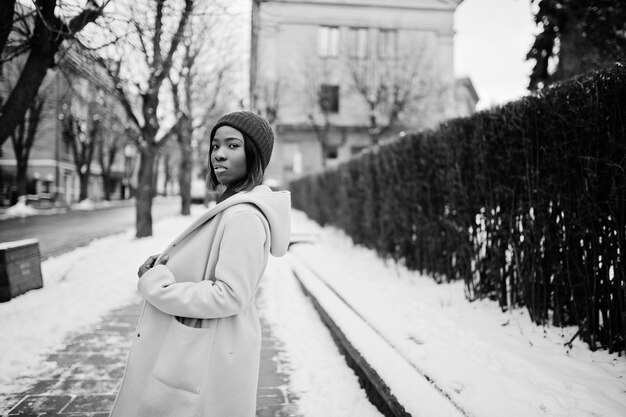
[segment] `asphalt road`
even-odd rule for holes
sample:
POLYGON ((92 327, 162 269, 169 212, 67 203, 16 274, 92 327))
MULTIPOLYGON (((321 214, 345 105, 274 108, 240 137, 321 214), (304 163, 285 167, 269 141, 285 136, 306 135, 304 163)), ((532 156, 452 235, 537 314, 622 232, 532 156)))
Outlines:
MULTIPOLYGON (((88 211, 75 211, 63 214, 35 216, 17 219, 11 219, 0 221, 0 242, 5 242, 35 238, 39 240, 39 247, 42 260, 87 244, 94 239, 129 230, 135 230, 135 206, 133 202, 132 205, 88 211)), ((180 213, 180 198, 160 198, 154 200, 152 210, 153 223, 164 217, 180 213)))

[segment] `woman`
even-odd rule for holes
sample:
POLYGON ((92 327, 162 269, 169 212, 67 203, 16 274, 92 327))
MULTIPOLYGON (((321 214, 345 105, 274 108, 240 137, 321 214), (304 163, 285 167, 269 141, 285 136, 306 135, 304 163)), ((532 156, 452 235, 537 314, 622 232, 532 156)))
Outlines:
POLYGON ((260 185, 273 148, 273 132, 268 122, 251 112, 239 111, 222 116, 211 131, 210 175, 207 180, 213 188, 225 188, 217 204, 177 237, 161 254, 150 257, 139 269, 138 289, 146 300, 129 356, 125 374, 111 416, 116 417, 251 417, 255 415, 261 336, 260 324, 255 306, 255 295, 270 254, 281 256, 286 252, 289 241, 290 196, 288 192, 273 192, 266 186, 260 185))

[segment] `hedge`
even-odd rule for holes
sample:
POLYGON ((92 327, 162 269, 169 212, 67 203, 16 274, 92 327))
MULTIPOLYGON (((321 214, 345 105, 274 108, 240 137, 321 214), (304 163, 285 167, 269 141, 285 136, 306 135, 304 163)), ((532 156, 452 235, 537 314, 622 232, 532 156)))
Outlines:
POLYGON ((335 168, 290 182, 294 207, 304 211, 321 225, 331 225, 341 228, 358 244, 374 249, 380 256, 403 263, 409 268, 431 275, 439 282, 464 279, 468 299, 489 298, 498 301, 503 310, 525 306, 537 324, 550 322, 557 326, 578 325, 580 337, 593 349, 606 348, 611 352, 624 352, 626 347, 626 269, 622 256, 625 249, 626 211, 626 65, 617 64, 601 71, 592 72, 523 99, 464 118, 451 120, 438 128, 393 140, 359 155, 335 168))

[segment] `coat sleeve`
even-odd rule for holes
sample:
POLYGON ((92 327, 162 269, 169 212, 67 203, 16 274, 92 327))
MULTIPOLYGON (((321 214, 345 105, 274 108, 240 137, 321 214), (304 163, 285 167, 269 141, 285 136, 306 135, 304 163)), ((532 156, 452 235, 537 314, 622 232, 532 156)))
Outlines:
POLYGON ((265 265, 264 245, 267 238, 264 225, 257 214, 249 212, 241 212, 234 215, 226 222, 220 246, 215 272, 215 281, 207 280, 196 282, 176 282, 175 277, 166 265, 158 265, 148 271, 139 279, 138 288, 147 301, 166 314, 192 318, 207 319, 232 316, 239 313, 247 306, 254 294, 257 284, 265 265))

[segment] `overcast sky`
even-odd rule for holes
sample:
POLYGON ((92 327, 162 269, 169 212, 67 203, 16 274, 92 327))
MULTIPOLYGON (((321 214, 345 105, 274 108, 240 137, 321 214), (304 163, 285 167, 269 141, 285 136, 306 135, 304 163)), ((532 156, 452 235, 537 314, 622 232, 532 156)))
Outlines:
POLYGON ((537 29, 534 23, 529 0, 464 0, 457 9, 455 15, 455 73, 457 77, 466 76, 470 77, 480 97, 479 109, 487 108, 495 104, 501 104, 518 98, 527 93, 528 78, 534 61, 526 61, 525 57, 533 42, 537 29))

